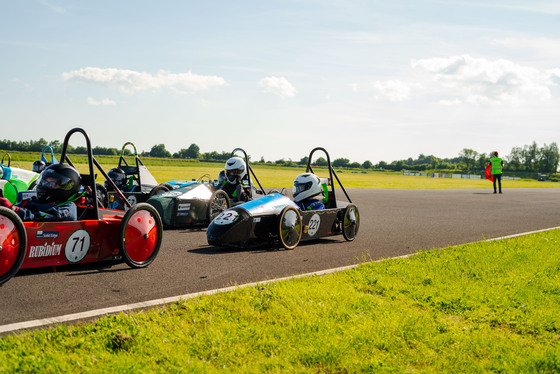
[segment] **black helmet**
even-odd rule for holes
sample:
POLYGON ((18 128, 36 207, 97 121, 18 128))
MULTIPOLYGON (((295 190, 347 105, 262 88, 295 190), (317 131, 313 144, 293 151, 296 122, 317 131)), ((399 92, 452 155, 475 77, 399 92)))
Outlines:
POLYGON ((45 169, 47 165, 44 161, 40 160, 36 161, 35 161, 32 166, 32 171, 37 172, 35 173, 40 173, 45 169))
MULTIPOLYGON (((125 187, 126 183, 126 175, 125 173, 122 169, 118 168, 112 168, 108 173, 109 178, 114 182, 118 189, 122 190, 125 187)), ((109 183, 105 180, 105 186, 108 190, 112 190, 112 188, 109 183)))
POLYGON ((36 188, 38 200, 42 202, 63 202, 68 200, 69 198, 80 190, 80 183, 81 179, 78 171, 70 165, 60 163, 48 166, 41 174, 36 188))

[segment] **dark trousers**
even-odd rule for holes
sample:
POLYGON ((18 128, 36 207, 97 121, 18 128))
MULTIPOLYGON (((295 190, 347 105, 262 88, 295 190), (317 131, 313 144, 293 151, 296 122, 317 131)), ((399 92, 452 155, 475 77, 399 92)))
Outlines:
POLYGON ((494 174, 493 177, 493 183, 494 193, 498 192, 497 191, 496 188, 496 182, 498 182, 499 190, 500 194, 502 191, 501 183, 502 175, 503 174, 494 174))

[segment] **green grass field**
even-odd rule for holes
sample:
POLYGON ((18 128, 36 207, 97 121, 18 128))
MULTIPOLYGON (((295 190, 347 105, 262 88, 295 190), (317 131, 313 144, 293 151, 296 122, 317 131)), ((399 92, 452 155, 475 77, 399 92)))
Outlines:
POLYGON ((298 373, 447 372, 551 373, 560 371, 560 258, 558 254, 560 231, 554 230, 502 241, 480 242, 422 252, 412 257, 365 264, 344 272, 258 285, 220 294, 199 297, 146 311, 102 317, 94 322, 21 333, 0 338, 0 372, 160 372, 231 373, 294 372, 298 373))
MULTIPOLYGON (((415 189, 469 188, 492 188, 492 183, 484 179, 469 179, 435 178, 420 176, 406 176, 396 172, 381 172, 346 170, 336 170, 338 176, 345 188, 382 188, 415 189)), ((197 179, 206 174, 216 180, 219 172, 224 168, 221 163, 182 162, 178 165, 172 165, 162 160, 159 165, 155 161, 151 160, 154 164, 147 167, 159 183, 171 180, 186 180, 197 179)), ((253 169, 258 179, 265 188, 291 188, 295 177, 300 173, 305 172, 305 167, 297 168, 255 165, 253 169)), ((559 188, 560 184, 549 182, 540 182, 533 180, 521 180, 515 181, 503 180, 503 188, 559 188)), ((107 172, 112 168, 117 166, 118 159, 114 157, 100 157, 99 161, 103 169, 107 172)), ((13 160, 12 166, 31 170, 32 161, 26 160, 13 160)), ((87 165, 76 161, 83 161, 81 158, 74 162, 81 172, 87 172, 87 165)), ((327 169, 313 168, 320 177, 328 177, 327 169)), ((98 180, 103 181, 102 176, 98 173, 98 180)))
MULTIPOLYGON (((369 264, 369 247, 363 254, 362 265, 340 273, 262 284, 220 294, 199 297, 150 310, 102 317, 93 322, 58 326, 0 337, 0 372, 158 372, 231 373, 294 372, 300 373, 401 372, 462 372, 547 373, 560 372, 560 230, 546 232, 502 241, 482 242, 426 251, 405 259, 391 259, 369 264)), ((492 188, 487 180, 451 179, 406 176, 389 173, 368 173, 344 171, 338 174, 346 188, 492 188)), ((197 178, 207 173, 216 177, 223 165, 198 163, 181 165, 150 165, 150 170, 159 181, 197 178)), ((300 169, 256 166, 255 172, 265 187, 290 187, 300 169)), ((504 181, 504 188, 554 187, 558 184, 532 181, 504 181)), ((102 159, 103 167, 108 170, 115 165, 102 159)), ((26 162, 12 166, 31 168, 26 162)))

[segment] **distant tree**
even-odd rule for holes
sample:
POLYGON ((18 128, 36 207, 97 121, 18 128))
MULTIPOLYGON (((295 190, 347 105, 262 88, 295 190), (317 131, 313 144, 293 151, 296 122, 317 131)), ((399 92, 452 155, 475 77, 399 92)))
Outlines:
POLYGON ((200 157, 200 150, 199 146, 193 143, 194 144, 191 144, 187 150, 186 156, 188 156, 185 158, 194 159, 199 159, 200 157))
POLYGON ((338 158, 332 162, 332 166, 337 167, 346 167, 348 166, 350 162, 348 159, 344 158, 338 158))
POLYGON ((405 164, 403 160, 399 160, 399 161, 394 162, 391 164, 393 167, 392 169, 396 171, 400 171, 404 169, 405 164))
POLYGON ((306 157, 302 157, 298 163, 300 165, 307 165, 308 161, 308 156, 304 156, 306 157))
POLYGON ((459 155, 461 159, 464 163, 467 170, 469 170, 475 167, 478 154, 479 153, 471 149, 464 148, 459 154, 459 155))
POLYGON ((522 170, 522 165, 523 149, 520 147, 513 147, 508 157, 506 157, 507 162, 506 165, 513 170, 522 170))
POLYGON ((348 163, 347 167, 355 169, 360 168, 362 165, 358 162, 353 162, 349 164, 348 163))
POLYGON ((378 167, 381 169, 387 169, 388 164, 385 161, 381 161, 378 163, 378 167))
POLYGON ((373 165, 371 161, 367 160, 362 164, 362 166, 364 169, 368 169, 372 168, 373 165))
POLYGON ((539 149, 536 142, 534 140, 531 145, 525 145, 522 151, 522 159, 526 170, 535 171, 536 169, 536 165, 539 159, 539 149))
POLYGON ((160 145, 155 145, 151 148, 150 152, 150 156, 152 157, 156 157, 167 158, 171 157, 171 152, 167 151, 164 144, 158 144, 160 145))
POLYGON ((191 144, 188 149, 184 149, 184 148, 181 149, 177 152, 173 154, 173 158, 194 159, 198 159, 200 158, 200 154, 198 145, 195 144, 191 144))
POLYGON ((553 173, 557 171, 559 162, 559 150, 557 144, 554 142, 548 146, 545 144, 541 149, 540 154, 539 167, 539 171, 543 173, 553 173))
POLYGON ((313 164, 317 166, 327 166, 328 164, 327 160, 325 158, 321 157, 319 157, 313 164))
POLYGON ((489 158, 484 154, 480 154, 478 157, 476 165, 478 169, 483 170, 484 170, 489 161, 489 158))

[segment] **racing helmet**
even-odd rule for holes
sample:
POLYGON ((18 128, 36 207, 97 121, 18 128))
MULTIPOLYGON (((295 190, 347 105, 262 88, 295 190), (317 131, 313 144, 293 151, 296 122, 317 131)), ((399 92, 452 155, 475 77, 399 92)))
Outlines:
POLYGON ((47 165, 44 161, 40 160, 36 161, 35 161, 32 166, 32 171, 37 172, 35 173, 40 173, 45 169, 47 165))
POLYGON ((297 203, 301 201, 323 193, 323 191, 319 177, 314 174, 310 173, 302 173, 296 177, 293 186, 292 190, 294 201, 297 203))
POLYGON ((232 183, 237 183, 237 181, 243 179, 247 173, 247 168, 244 160, 240 157, 230 157, 226 162, 225 166, 225 170, 226 178, 232 183))
MULTIPOLYGON (((123 190, 126 185, 126 175, 124 171, 122 169, 118 168, 114 168, 110 170, 109 171, 107 175, 108 175, 110 179, 114 182, 118 189, 123 190)), ((105 181, 105 186, 108 190, 112 188, 109 182, 105 181)))
POLYGON ((36 189, 37 193, 37 197, 40 202, 65 202, 73 195, 77 193, 80 189, 81 179, 79 172, 73 167, 67 164, 58 163, 49 166, 44 169, 40 175, 36 189))

